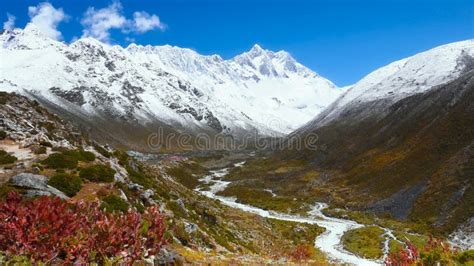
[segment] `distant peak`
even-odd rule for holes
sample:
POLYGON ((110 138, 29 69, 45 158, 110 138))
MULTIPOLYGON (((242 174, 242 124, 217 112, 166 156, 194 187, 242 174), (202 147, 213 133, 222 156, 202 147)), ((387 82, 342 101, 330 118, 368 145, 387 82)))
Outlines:
POLYGON ((93 46, 103 46, 108 45, 94 38, 90 37, 83 37, 73 42, 73 44, 87 44, 93 46))
POLYGON ((39 36, 45 36, 41 31, 35 24, 30 22, 25 27, 23 31, 25 33, 33 34, 39 36))
POLYGON ((259 56, 263 54, 266 54, 266 52, 260 45, 256 44, 255 44, 248 53, 250 57, 254 58, 255 57, 259 56))
POLYGON ((254 44, 250 51, 264 51, 262 47, 258 44, 254 44))

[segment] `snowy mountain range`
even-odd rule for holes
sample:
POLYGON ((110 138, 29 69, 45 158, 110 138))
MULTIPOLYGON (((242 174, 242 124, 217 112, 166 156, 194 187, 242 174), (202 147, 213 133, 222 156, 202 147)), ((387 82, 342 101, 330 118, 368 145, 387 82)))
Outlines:
MULTIPOLYGON (((168 46, 144 46, 132 44, 125 48, 106 44, 92 38, 83 38, 69 44, 50 39, 33 24, 28 24, 25 28, 1 32, 0 37, 0 90, 17 92, 31 97, 68 118, 81 122, 84 127, 92 131, 101 131, 99 135, 109 141, 108 134, 120 144, 131 143, 138 139, 142 139, 158 127, 164 127, 166 132, 213 133, 221 133, 238 138, 250 133, 262 136, 283 136, 296 130, 296 133, 322 125, 340 117, 367 103, 384 102, 384 108, 377 109, 380 114, 393 103, 411 95, 424 92, 436 86, 455 79, 461 75, 474 54, 474 41, 470 40, 449 44, 394 62, 371 73, 352 86, 340 88, 299 63, 285 51, 272 52, 255 45, 248 51, 226 61, 217 55, 204 56, 190 49, 168 46), (137 135, 131 140, 130 135, 137 135)), ((365 112, 376 112, 369 108, 365 112)))
POLYGON ((143 46, 132 44, 126 48, 105 44, 91 38, 82 38, 70 44, 59 42, 46 37, 34 24, 29 24, 23 29, 4 31, 0 36, 0 90, 18 92, 31 96, 61 112, 90 121, 122 121, 145 127, 164 125, 177 131, 222 133, 237 137, 248 132, 266 136, 281 136, 292 131, 312 118, 340 95, 341 91, 331 82, 295 61, 286 51, 272 52, 255 45, 251 50, 226 61, 217 55, 203 56, 192 50, 169 46, 143 46))

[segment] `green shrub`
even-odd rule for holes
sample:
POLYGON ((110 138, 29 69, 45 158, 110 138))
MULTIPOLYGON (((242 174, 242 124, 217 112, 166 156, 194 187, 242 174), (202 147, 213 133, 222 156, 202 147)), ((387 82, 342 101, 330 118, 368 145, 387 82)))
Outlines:
POLYGON ((46 159, 42 161, 43 164, 50 168, 56 169, 61 168, 72 169, 77 167, 78 163, 78 159, 75 157, 71 156, 67 154, 59 153, 54 153, 49 155, 46 159))
POLYGON ((102 165, 94 165, 92 166, 80 169, 80 173, 79 174, 81 178, 87 179, 94 182, 110 182, 114 181, 114 178, 115 172, 110 166, 102 165))
POLYGON ((92 145, 94 146, 95 150, 105 157, 108 158, 110 158, 111 154, 105 149, 101 146, 97 144, 92 145))
POLYGON ((56 150, 61 152, 51 154, 49 157, 42 162, 44 164, 51 168, 57 169, 60 168, 72 169, 77 167, 79 161, 91 162, 95 160, 95 155, 91 152, 85 151, 81 149, 74 150, 56 149, 56 150))
POLYGON ((0 92, 0 104, 4 105, 5 104, 6 104, 9 99, 10 96, 9 93, 5 92, 0 92))
POLYGON ((76 150, 66 150, 62 152, 64 155, 69 156, 76 159, 78 161, 90 162, 95 160, 95 156, 92 152, 81 150, 83 149, 78 149, 76 150))
POLYGON ((38 163, 34 163, 33 162, 32 167, 36 167, 41 171, 45 170, 44 169, 44 167, 38 163))
POLYGON ((5 151, 4 150, 0 150, 0 164, 9 164, 13 163, 17 161, 17 158, 14 156, 9 154, 5 151))
POLYGON ((87 161, 91 162, 95 160, 96 158, 95 154, 89 151, 85 151, 81 150, 80 153, 82 157, 82 161, 87 161))
POLYGON ((118 211, 122 212, 126 212, 129 208, 129 204, 123 199, 116 195, 112 194, 103 197, 101 207, 105 209, 110 212, 118 211))
POLYGON ((0 133, 0 140, 2 140, 6 138, 7 137, 7 133, 5 131, 1 130, 0 133))
POLYGON ((154 184, 153 178, 144 173, 140 171, 136 171, 134 170, 130 167, 126 167, 126 169, 129 175, 129 179, 134 183, 141 185, 146 188, 152 188, 154 184))
POLYGON ((197 177, 193 176, 190 171, 188 171, 185 167, 187 166, 183 166, 182 165, 167 169, 167 173, 173 177, 180 183, 186 187, 190 189, 194 189, 195 188, 200 184, 197 177))
POLYGON ((66 174, 67 173, 57 173, 57 174, 50 178, 48 182, 49 185, 54 187, 63 192, 68 196, 71 197, 77 194, 80 190, 82 186, 82 180, 78 176, 66 174))
POLYGON ((470 249, 472 250, 467 250, 458 254, 456 260, 463 265, 474 265, 474 250, 470 249), (471 263, 473 264, 470 264, 471 263))
POLYGON ((125 151, 116 150, 113 154, 119 161, 119 164, 123 166, 126 166, 128 162, 129 156, 125 151))
POLYGON ((138 203, 134 205, 136 209, 139 213, 143 213, 145 211, 145 207, 142 203, 138 203))

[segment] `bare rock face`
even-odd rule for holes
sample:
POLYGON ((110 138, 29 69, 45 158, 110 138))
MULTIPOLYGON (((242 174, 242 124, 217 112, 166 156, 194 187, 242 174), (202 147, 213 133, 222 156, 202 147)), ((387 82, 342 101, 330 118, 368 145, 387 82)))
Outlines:
POLYGON ((28 190, 25 196, 29 197, 42 196, 55 196, 59 197, 63 199, 68 199, 68 197, 62 192, 51 186, 47 185, 48 179, 46 176, 38 175, 27 173, 22 173, 14 176, 10 179, 10 183, 14 186, 24 188, 28 190))
POLYGON ((394 194, 390 197, 379 201, 369 208, 367 209, 380 214, 386 213, 391 213, 394 218, 403 220, 407 219, 413 207, 413 205, 416 200, 426 189, 426 183, 421 183, 417 185, 406 189, 401 190, 394 194))
POLYGON ((450 235, 450 239, 452 243, 458 247, 465 250, 474 249, 474 217, 470 217, 465 223, 458 227, 458 229, 450 235))

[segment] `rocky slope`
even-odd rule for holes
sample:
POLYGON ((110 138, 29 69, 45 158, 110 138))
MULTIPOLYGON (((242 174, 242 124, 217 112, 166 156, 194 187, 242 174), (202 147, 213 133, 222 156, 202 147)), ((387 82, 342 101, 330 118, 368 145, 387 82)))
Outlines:
POLYGON ((137 149, 146 149, 146 137, 160 126, 165 134, 187 132, 193 136, 198 133, 221 134, 228 135, 238 139, 249 133, 265 136, 280 136, 293 130, 307 121, 336 98, 341 93, 333 84, 297 62, 287 53, 283 51, 274 53, 263 49, 257 45, 249 51, 226 61, 216 55, 202 56, 191 50, 167 46, 144 46, 131 45, 126 48, 111 46, 90 38, 79 39, 69 45, 49 39, 32 24, 28 24, 23 30, 4 31, 0 36, 0 58, 5 64, 0 65, 0 80, 1 90, 18 92, 36 99, 52 110, 80 124, 96 137, 137 149))
MULTIPOLYGON (((107 211, 124 212, 131 208, 142 213, 145 207, 158 205, 162 214, 166 217, 168 243, 157 257, 145 265, 158 265, 175 263, 210 264, 237 261, 251 264, 292 263, 294 259, 292 252, 300 245, 305 245, 312 249, 312 240, 324 230, 317 226, 268 219, 227 207, 205 197, 177 182, 184 175, 190 175, 187 170, 192 169, 194 174, 209 174, 208 170, 185 158, 163 160, 150 166, 141 163, 122 151, 98 144, 83 135, 71 124, 50 113, 38 103, 19 95, 0 92, 0 201, 5 200, 5 196, 8 192, 15 191, 28 198, 43 196, 56 196, 70 202, 91 201, 99 201, 101 207, 107 211)), ((310 262, 325 262, 324 257, 320 252, 308 258, 310 262)), ((17 258, 5 257, 4 250, 0 250, 0 261, 7 264, 17 258)))

